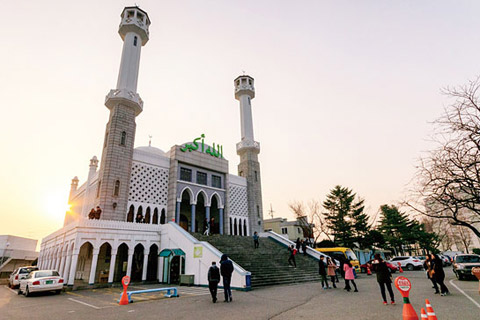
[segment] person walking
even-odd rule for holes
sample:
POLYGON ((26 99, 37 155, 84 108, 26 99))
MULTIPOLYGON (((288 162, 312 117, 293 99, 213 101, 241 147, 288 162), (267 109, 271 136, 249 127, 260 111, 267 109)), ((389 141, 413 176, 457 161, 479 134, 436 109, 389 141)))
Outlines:
POLYGON ((324 260, 324 256, 322 255, 321 254, 319 261, 319 274, 321 278, 321 283, 324 290, 330 288, 328 284, 327 275, 327 269, 326 271, 327 266, 324 260))
POLYGON ((345 277, 345 286, 344 290, 350 291, 351 289, 349 282, 351 281, 355 289, 354 292, 358 292, 358 290, 355 282, 354 279, 353 267, 350 261, 348 260, 346 260, 343 266, 345 274, 344 279, 345 277))
MULTIPOLYGON (((335 284, 336 271, 337 267, 330 257, 328 257, 327 260, 327 275, 330 276, 333 288, 337 288, 335 284)), ((338 283, 338 280, 337 281, 338 283)))
POLYGON ((372 269, 376 272, 377 280, 379 284, 381 293, 383 300, 383 305, 388 305, 386 296, 385 287, 386 287, 389 293, 390 297, 391 305, 395 304, 395 300, 394 295, 392 288, 392 278, 390 270, 386 263, 378 253, 373 257, 375 258, 372 264, 372 269))
POLYGON ((204 222, 204 232, 203 234, 207 236, 209 236, 210 232, 210 225, 208 219, 206 218, 204 222))
POLYGON ((300 250, 301 246, 301 242, 299 236, 296 241, 296 245, 295 247, 298 253, 300 250))
POLYGON ((434 276, 436 282, 440 285, 441 296, 445 296, 449 294, 449 290, 448 289, 444 283, 445 278, 445 274, 443 268, 443 262, 438 255, 434 254, 431 254, 431 258, 433 259, 433 278, 434 276))
POLYGON ((254 243, 254 247, 256 250, 259 246, 259 237, 257 232, 255 231, 253 237, 254 243))
POLYGON ((439 294, 440 292, 436 281, 434 276, 434 267, 433 269, 434 263, 430 254, 428 254, 424 263, 424 267, 426 271, 427 278, 431 281, 435 290, 435 294, 439 294))
POLYGON ((303 256, 307 256, 307 242, 306 240, 302 240, 301 245, 303 254, 305 255, 303 256))
POLYGON ((231 260, 229 260, 227 255, 223 254, 221 257, 220 264, 220 272, 223 279, 224 292, 224 296, 225 298, 224 302, 231 302, 232 300, 232 294, 231 289, 230 287, 232 274, 234 270, 233 264, 231 260))
POLYGON ((217 298, 217 292, 218 284, 220 281, 220 271, 218 267, 216 266, 216 262, 212 262, 212 264, 208 271, 208 278, 209 288, 212 298, 212 302, 216 304, 217 298))
POLYGON ((292 245, 288 247, 289 255, 288 261, 289 265, 293 265, 296 269, 295 253, 296 255, 297 250, 295 249, 293 243, 292 245))

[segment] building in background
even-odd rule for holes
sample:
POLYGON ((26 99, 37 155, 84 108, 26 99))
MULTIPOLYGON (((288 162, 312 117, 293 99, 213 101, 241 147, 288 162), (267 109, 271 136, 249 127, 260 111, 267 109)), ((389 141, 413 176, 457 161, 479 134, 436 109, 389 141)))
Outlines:
POLYGON ((310 228, 308 228, 304 219, 300 218, 293 221, 289 221, 285 218, 273 218, 269 219, 264 219, 264 225, 265 231, 272 231, 292 241, 296 241, 297 238, 304 239, 310 239, 311 243, 313 243, 313 237, 308 235, 311 234, 308 230, 313 230, 313 227, 310 223, 310 228))
POLYGON ((36 251, 37 244, 37 240, 9 235, 0 235, 0 278, 6 278, 17 268, 23 266, 30 266, 38 258, 39 252, 36 251))

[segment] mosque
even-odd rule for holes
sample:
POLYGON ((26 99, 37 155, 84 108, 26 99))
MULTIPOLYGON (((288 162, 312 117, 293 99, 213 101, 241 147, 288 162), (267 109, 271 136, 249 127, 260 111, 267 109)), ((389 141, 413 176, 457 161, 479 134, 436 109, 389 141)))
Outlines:
MULTIPOLYGON (((109 118, 105 132, 102 155, 100 161, 94 156, 90 161, 87 180, 80 184, 77 177, 72 179, 69 200, 72 209, 66 214, 63 228, 43 238, 38 262, 41 268, 58 270, 69 286, 80 284, 114 283, 127 274, 135 281, 156 281, 166 283, 174 282, 183 274, 194 275, 194 284, 201 285, 207 283, 206 272, 212 261, 218 261, 221 253, 207 242, 198 241, 191 233, 203 233, 208 226, 210 232, 229 235, 247 236, 263 231, 263 221, 260 165, 258 159, 260 144, 254 140, 251 101, 255 96, 254 79, 246 74, 234 79, 234 95, 240 104, 241 140, 235 147, 240 158, 237 176, 228 172, 228 162, 223 156, 223 146, 215 143, 202 133, 192 132, 192 141, 173 146, 166 152, 152 146, 134 147, 136 126, 135 119, 143 110, 143 102, 137 91, 137 86, 141 48, 148 43, 150 19, 146 12, 137 7, 125 7, 122 13, 119 33, 123 42, 123 47, 117 85, 106 96, 105 105, 109 111, 109 118), (99 219, 89 219, 90 210, 99 206, 102 212, 99 219)), ((248 288, 250 273, 236 263, 231 287, 248 288)))

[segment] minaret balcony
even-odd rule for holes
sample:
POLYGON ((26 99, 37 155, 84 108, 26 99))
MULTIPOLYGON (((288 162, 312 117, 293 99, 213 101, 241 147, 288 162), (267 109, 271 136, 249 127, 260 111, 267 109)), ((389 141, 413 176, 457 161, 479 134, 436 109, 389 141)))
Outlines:
POLYGON ((107 95, 105 101, 105 105, 110 109, 119 104, 126 105, 134 109, 136 117, 143 111, 143 101, 138 93, 133 92, 126 89, 112 89, 107 95))
POLYGON ((261 152, 260 151, 260 143, 255 141, 248 140, 244 140, 236 144, 236 146, 237 154, 238 154, 242 151, 248 149, 255 151, 257 153, 261 152))

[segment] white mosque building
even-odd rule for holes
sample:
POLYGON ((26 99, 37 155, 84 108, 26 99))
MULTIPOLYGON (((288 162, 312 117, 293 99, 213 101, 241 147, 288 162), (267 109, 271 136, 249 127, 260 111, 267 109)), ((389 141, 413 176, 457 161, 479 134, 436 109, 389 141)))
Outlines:
MULTIPOLYGON (((69 286, 80 284, 114 283, 127 274, 135 281, 156 281, 166 283, 177 282, 181 274, 193 275, 195 285, 207 284, 207 271, 212 261, 218 261, 222 253, 206 242, 199 241, 190 233, 203 232, 208 220, 212 233, 244 236, 263 231, 263 221, 260 170, 258 159, 260 144, 254 140, 251 101, 255 97, 254 79, 246 74, 234 79, 235 97, 240 103, 241 141, 235 146, 240 159, 238 167, 239 176, 228 173, 228 162, 223 156, 223 146, 209 142, 209 137, 192 131, 194 138, 191 142, 173 146, 166 152, 152 146, 134 148, 136 124, 135 119, 143 110, 143 102, 137 91, 137 85, 141 48, 148 42, 150 20, 146 12, 137 7, 127 7, 122 11, 119 33, 124 43, 116 89, 110 90, 106 97, 105 104, 110 113, 106 128, 101 161, 94 156, 90 161, 87 181, 80 185, 77 176, 72 181, 69 199, 71 211, 66 213, 64 227, 42 239, 38 266, 58 270, 69 286), (98 220, 87 218, 90 210, 99 205, 103 212, 98 220)), ((231 287, 248 288, 250 273, 236 264, 231 287)))

